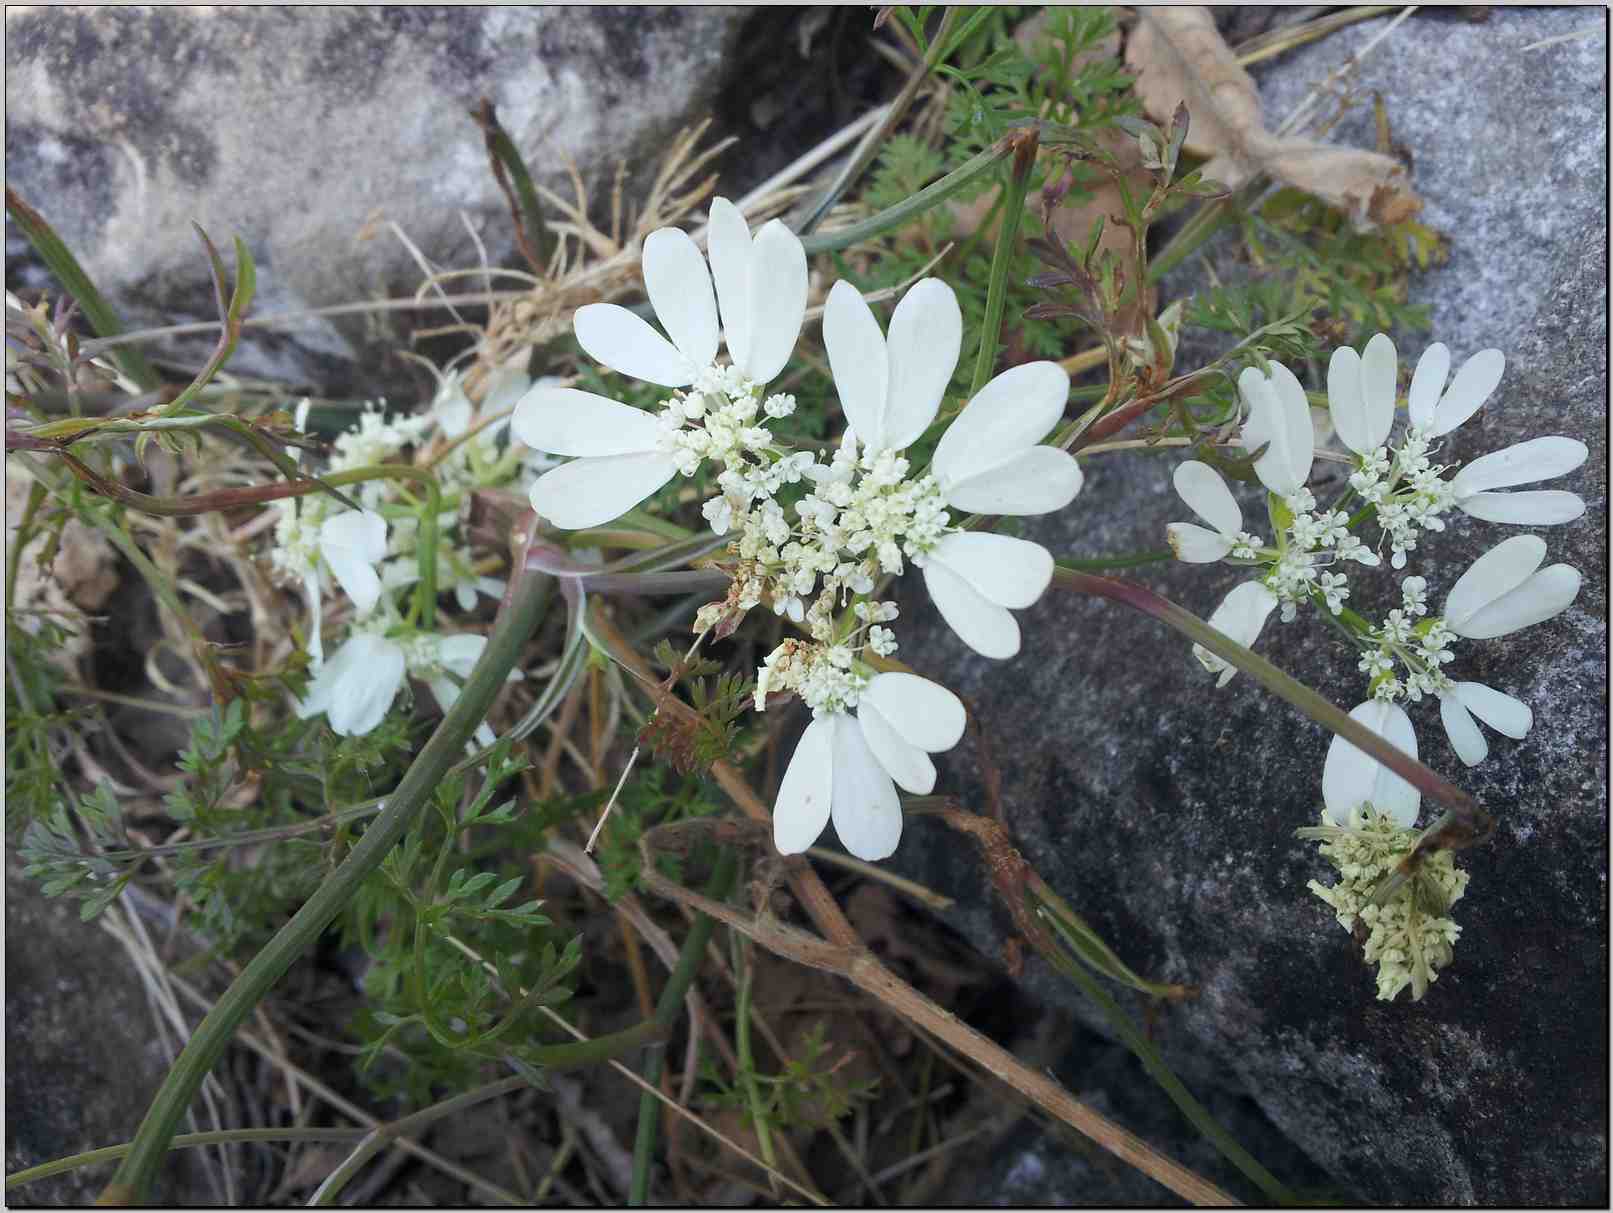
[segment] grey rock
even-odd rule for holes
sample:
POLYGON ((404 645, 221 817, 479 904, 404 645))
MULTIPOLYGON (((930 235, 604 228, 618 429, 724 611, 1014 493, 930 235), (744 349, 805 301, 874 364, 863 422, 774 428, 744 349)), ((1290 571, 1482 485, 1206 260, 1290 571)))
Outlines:
MULTIPOLYGON (((1242 1091, 1343 1189, 1367 1201, 1421 1204, 1579 1204, 1607 1199, 1607 627, 1606 16, 1577 9, 1494 9, 1485 23, 1410 20, 1362 64, 1360 87, 1384 93, 1396 138, 1412 150, 1426 219, 1453 239, 1451 260, 1413 280, 1412 299, 1432 306, 1433 333, 1399 340, 1403 364, 1438 339, 1460 360, 1489 345, 1506 351, 1509 369, 1489 404, 1449 438, 1445 454, 1463 461, 1542 433, 1567 433, 1590 446, 1587 465, 1559 484, 1586 499, 1585 517, 1538 533, 1585 577, 1578 603, 1556 619, 1500 641, 1461 643, 1453 670, 1522 697, 1535 711, 1534 731, 1521 743, 1494 736, 1487 762, 1467 770, 1449 749, 1434 704, 1412 706, 1424 760, 1475 795, 1501 822, 1494 840, 1459 860, 1472 873, 1455 961, 1422 1002, 1379 1003, 1358 948, 1304 886, 1333 873, 1292 831, 1315 820, 1327 733, 1241 676, 1217 693, 1177 635, 1116 605, 1054 593, 1023 614, 1024 653, 1005 665, 974 656, 946 629, 920 589, 907 588, 903 656, 969 698, 983 720, 1000 779, 1004 818, 1033 866, 1144 975, 1199 985, 1201 996, 1158 1015, 1155 1038, 1179 1074, 1202 1093, 1242 1091), (1590 28, 1591 37, 1529 50, 1530 43, 1590 28)), ((1029 520, 1022 533, 1070 559, 1162 547, 1165 524, 1188 516, 1170 487, 1172 456, 1130 452, 1088 461, 1084 493, 1059 516, 1029 520)), ((915 818, 895 859, 896 868, 962 900, 951 921, 984 950, 999 954, 1011 930, 973 854, 939 822, 915 818)), ((1285 626, 1273 618, 1256 648, 1346 708, 1366 694, 1352 654, 1316 619, 1285 626)), ((1268 112, 1277 120, 1318 80, 1382 29, 1382 21, 1363 24, 1256 70, 1268 112)), ((1435 604, 1472 560, 1518 530, 1458 516, 1417 555, 1435 604)), ((1235 571, 1164 564, 1137 569, 1135 578, 1205 617, 1240 578, 1235 571)), ((966 742, 943 763, 943 786, 979 812, 989 809, 978 750, 966 742)), ((1033 958, 1023 978, 1032 990, 1102 1026, 1073 989, 1033 958)), ((1387 570, 1353 576, 1354 605, 1370 616, 1393 606, 1398 582, 1387 570)), ((1329 138, 1370 147, 1370 106, 1329 138)), ((1279 1172, 1282 1142, 1244 1141, 1279 1172)), ((1183 271, 1163 297, 1193 289, 1198 271, 1183 271)))
MULTIPOLYGON (((6 898, 6 1165, 8 1174, 61 1157, 128 1140, 167 1071, 169 1058, 156 1034, 141 981, 123 949, 99 927, 79 921, 75 900, 47 900, 8 858, 6 898)), ((109 1164, 77 1169, 8 1191, 9 1206, 83 1206, 93 1202, 112 1174, 109 1164)), ((158 1204, 209 1204, 220 1198, 204 1177, 196 1150, 179 1150, 164 1167, 153 1195, 158 1204)))
MULTIPOLYGON (((231 235, 245 239, 258 263, 258 314, 305 309, 411 291, 422 276, 407 250, 376 218, 392 220, 439 266, 475 267, 478 253, 459 216, 465 211, 488 243, 495 264, 514 264, 509 211, 489 169, 479 130, 466 112, 486 95, 539 180, 568 198, 567 157, 596 186, 627 159, 636 183, 656 168, 669 136, 705 115, 746 9, 737 7, 330 7, 66 8, 40 6, 7 12, 6 157, 8 183, 45 215, 132 326, 216 319, 207 264, 190 224, 198 221, 226 253, 231 235)), ((377 365, 387 338, 358 316, 252 335, 233 366, 242 373, 337 390, 346 384, 362 389, 396 366, 377 365)), ((182 363, 198 367, 211 349, 211 338, 170 347, 182 363)), ((8 276, 23 246, 8 224, 8 276)))

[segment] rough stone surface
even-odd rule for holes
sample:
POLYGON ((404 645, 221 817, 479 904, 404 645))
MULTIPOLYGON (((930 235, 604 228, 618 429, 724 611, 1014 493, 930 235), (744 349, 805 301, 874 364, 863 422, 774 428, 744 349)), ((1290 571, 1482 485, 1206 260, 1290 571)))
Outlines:
MULTIPOLYGON (((1489 345, 1507 352, 1508 372, 1486 408, 1450 437, 1446 454, 1462 461, 1542 433, 1568 433, 1590 446, 1586 467, 1558 484, 1585 497, 1587 515, 1566 527, 1541 528, 1551 562, 1568 561, 1585 575, 1579 601, 1559 618, 1501 641, 1461 643, 1453 670, 1520 696, 1535 709, 1534 732, 1522 743, 1494 736, 1486 763, 1466 770, 1446 743, 1435 704, 1413 705, 1423 759, 1476 795, 1501 821, 1493 842, 1462 857, 1473 881, 1455 916, 1465 929, 1454 961, 1423 1002, 1379 1003, 1357 947, 1304 885, 1333 873, 1292 830, 1315 819, 1327 734, 1241 677, 1217 693, 1176 635, 1113 604, 1053 594, 1021 615, 1026 649, 1006 665, 974 656, 945 628, 917 585, 906 588, 903 656, 969 697, 987 727, 1007 822, 1031 863, 1143 974, 1200 985, 1201 997, 1158 1015, 1155 1037, 1180 1075, 1202 1092, 1245 1091, 1282 1133, 1358 1199, 1384 1203, 1573 1205, 1607 1199, 1607 630, 1606 16, 1584 10, 1496 9, 1482 25, 1444 19, 1408 21, 1363 63, 1360 86, 1384 93, 1396 138, 1412 150, 1426 218, 1454 240, 1450 262, 1413 280, 1413 300, 1432 305, 1433 333, 1399 340, 1403 361, 1437 338, 1460 360, 1489 345), (1591 28, 1590 37, 1529 50, 1530 43, 1591 28)), ((1175 459, 1160 453, 1123 453, 1089 461, 1084 494, 1062 515, 1030 521, 1023 533, 1068 558, 1161 547, 1166 523, 1189 516, 1169 486, 1175 459)), ((894 866, 961 900, 953 921, 987 952, 1000 952, 1010 928, 970 850, 936 821, 912 820, 894 866)), ((1347 708, 1366 694, 1352 654, 1316 619, 1284 626, 1273 617, 1257 649, 1347 708)), ((1382 21, 1364 24, 1256 69, 1269 114, 1279 119, 1315 81, 1382 30, 1382 21)), ((1417 562, 1436 603, 1473 559, 1518 530, 1457 516, 1417 562)), ((1240 578, 1232 569, 1149 565, 1135 577, 1204 617, 1240 578)), ((982 812, 987 806, 978 753, 968 742, 941 764, 951 789, 982 812)), ((1398 595, 1388 572, 1353 576, 1354 605, 1381 616, 1398 595)), ((1032 959, 1026 983, 1098 1024, 1073 990, 1032 959)), ((1329 138, 1370 147, 1370 106, 1329 138)), ((1245 1141, 1282 1176, 1281 1142, 1245 1141)), ((1026 1146, 1043 1163, 1060 1151, 1026 1146)), ((1193 288, 1187 274, 1165 296, 1193 288)))
MULTIPOLYGON (((679 128, 704 116, 745 9, 733 7, 562 7, 64 8, 39 6, 7 13, 6 158, 8 182, 45 215, 132 325, 215 319, 206 261, 190 225, 198 221, 226 253, 231 235, 245 238, 258 264, 258 313, 312 308, 412 290, 422 276, 409 253, 378 218, 393 221, 440 265, 473 267, 478 255, 459 215, 464 210, 483 234, 496 264, 513 264, 509 212, 491 174, 479 130, 466 113, 485 95, 540 180, 570 198, 566 157, 597 185, 625 158, 639 179, 679 128)), ((379 371, 372 323, 360 316, 253 336, 233 364, 238 372, 339 390, 361 360, 370 383, 379 371)), ((175 347, 184 361, 200 366, 210 341, 175 347)), ((7 273, 25 247, 8 224, 7 273)))
MULTIPOLYGON (((10 1173, 60 1157, 124 1141, 140 1121, 170 1062, 156 1033, 141 982, 122 948, 97 926, 79 921, 75 900, 48 901, 8 857, 6 883, 6 1170, 10 1173)), ((68 1172, 7 1192, 9 1206, 83 1206, 93 1203, 112 1172, 106 1164, 68 1172)), ((198 1167, 195 1150, 177 1151, 163 1170, 153 1197, 157 1204, 207 1204, 219 1199, 198 1167)))

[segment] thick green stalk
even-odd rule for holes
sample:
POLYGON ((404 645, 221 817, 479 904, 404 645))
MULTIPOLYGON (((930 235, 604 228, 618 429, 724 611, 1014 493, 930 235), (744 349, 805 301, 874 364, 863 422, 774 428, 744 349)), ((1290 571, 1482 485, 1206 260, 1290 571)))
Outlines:
MULTIPOLYGON (((246 1128, 176 1135, 169 1144, 173 1149, 242 1143, 271 1142, 341 1142, 358 1140, 366 1130, 355 1128, 289 1128, 246 1128)), ((5 1189, 69 1172, 81 1167, 116 1161, 129 1153, 132 1144, 126 1142, 48 1161, 6 1176, 5 1189)))
POLYGON ((269 990, 339 914, 417 818, 489 709, 546 609, 552 578, 527 567, 523 544, 522 557, 483 653, 465 684, 461 694, 387 800, 387 806, 338 868, 245 968, 198 1027, 170 1071, 136 1134, 129 1154, 101 1198, 103 1205, 143 1202, 176 1129, 201 1084, 240 1025, 269 990))
POLYGON ((1104 597, 1135 609, 1179 631, 1215 655, 1247 673, 1269 691, 1289 702, 1306 716, 1357 747, 1447 809, 1447 814, 1480 830, 1490 819, 1472 796, 1448 783, 1426 766, 1356 720, 1316 692, 1197 617, 1145 587, 1130 582, 1079 572, 1060 566, 1055 568, 1052 583, 1060 589, 1104 597))
POLYGON ((956 194, 991 171, 995 164, 1013 151, 1016 132, 1010 132, 951 172, 904 201, 856 224, 830 232, 806 237, 802 241, 807 256, 836 251, 875 237, 901 226, 956 194))
POLYGON ((1060 567, 1082 572, 1104 572, 1109 570, 1134 567, 1174 559, 1175 553, 1168 549, 1137 553, 1119 554, 1081 559, 1064 560, 1059 562, 1060 567))
POLYGON ((1010 133, 1014 155, 1005 192, 1005 203, 998 231, 989 281, 985 315, 970 393, 971 398, 979 392, 990 378, 996 358, 1006 300, 1008 270, 1015 250, 1026 195, 1036 163, 1038 136, 1035 126, 1010 133))
MULTIPOLYGON (((713 918, 697 912, 675 966, 657 1003, 655 1018, 664 1030, 670 1030, 704 957, 714 926, 713 918)), ((648 1201, 651 1169, 659 1127, 659 1100, 647 1089, 641 1094, 628 1202, 631 1207, 643 1207, 648 1201)), ((737 861, 733 849, 725 849, 720 853, 705 893, 714 900, 725 899, 737 871, 737 861)), ((664 1063, 665 1043, 656 1043, 646 1051, 642 1073, 649 1088, 658 1088, 664 1063)))

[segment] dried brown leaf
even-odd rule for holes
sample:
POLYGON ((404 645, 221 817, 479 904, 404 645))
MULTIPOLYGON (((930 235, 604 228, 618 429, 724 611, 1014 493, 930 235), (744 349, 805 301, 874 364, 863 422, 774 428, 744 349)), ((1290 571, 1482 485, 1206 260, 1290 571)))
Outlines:
POLYGON ((1409 185, 1405 168, 1391 157, 1376 152, 1339 147, 1307 139, 1272 135, 1264 126, 1256 86, 1217 31, 1209 8, 1200 6, 1137 8, 1138 20, 1126 47, 1126 64, 1136 77, 1134 90, 1152 119, 1167 123, 1179 102, 1188 105, 1192 123, 1185 150, 1208 159, 1203 175, 1235 189, 1262 172, 1298 188, 1345 212, 1357 228, 1401 222, 1423 206, 1409 185))

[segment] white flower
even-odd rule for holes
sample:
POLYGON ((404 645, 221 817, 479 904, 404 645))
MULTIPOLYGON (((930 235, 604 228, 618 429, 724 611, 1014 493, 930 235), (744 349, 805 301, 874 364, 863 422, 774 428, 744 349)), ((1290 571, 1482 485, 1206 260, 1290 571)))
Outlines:
POLYGON ((1208 465, 1197 461, 1185 461, 1173 473, 1173 484, 1180 497, 1196 514, 1214 529, 1210 530, 1192 523, 1172 523, 1167 526, 1168 542, 1178 560, 1191 563, 1207 563, 1221 560, 1238 547, 1244 535, 1240 508, 1218 473, 1208 465))
MULTIPOLYGON (((1414 786, 1336 734, 1329 745, 1323 772, 1324 820, 1340 828, 1349 824, 1352 812, 1367 803, 1405 829, 1415 825, 1420 806, 1420 795, 1414 786)), ((1416 736, 1409 718, 1397 704, 1374 699, 1356 706, 1349 716, 1415 759, 1418 754, 1416 736)))
POLYGON ((348 510, 325 519, 320 530, 319 551, 338 582, 353 601, 360 614, 366 614, 375 607, 381 593, 381 582, 375 566, 387 556, 387 527, 383 518, 375 512, 348 510))
POLYGON ((962 703, 950 691, 926 679, 900 672, 876 675, 861 691, 856 717, 845 711, 819 716, 808 727, 797 746, 783 780, 774 811, 775 846, 781 854, 796 854, 810 847, 832 817, 840 842, 855 856, 871 862, 885 858, 895 851, 901 833, 902 816, 895 783, 916 794, 928 794, 934 786, 935 770, 927 754, 951 749, 961 738, 966 720, 962 703))
MULTIPOLYGON (((1270 613, 1278 604, 1279 598, 1260 581, 1248 581, 1233 588, 1208 620, 1209 625, 1244 647, 1253 647, 1270 613)), ((1206 670, 1219 676, 1216 686, 1224 687, 1237 672, 1237 668, 1196 643, 1192 653, 1206 670)))
POLYGON ((944 537, 926 557, 923 572, 926 586, 942 618, 965 643, 984 656, 1000 659, 1012 657, 1020 650, 1020 628, 1008 608, 1026 608, 1037 601, 1050 583, 1054 566, 1052 556, 1039 544, 986 532, 955 532, 944 537))
POLYGON ((1385 334, 1379 333, 1370 340, 1360 356, 1347 345, 1336 350, 1329 364, 1327 379, 1329 409, 1334 429, 1341 441, 1352 451, 1361 456, 1371 456, 1386 442, 1394 419, 1396 395, 1397 361, 1395 346, 1385 334))
MULTIPOLYGON (((719 303, 726 345, 738 376, 757 386, 776 376, 790 357, 804 315, 807 283, 805 254, 797 237, 775 219, 752 238, 741 215, 728 201, 713 201, 710 231, 710 267, 687 234, 675 228, 658 229, 645 239, 642 264, 648 298, 670 341, 628 309, 612 304, 589 304, 577 310, 573 329, 585 352, 612 370, 661 386, 684 388, 710 378, 719 345, 719 303)), ((580 457, 541 476, 530 489, 533 509, 559 527, 578 530, 611 521, 662 487, 680 469, 672 432, 656 415, 581 390, 541 387, 528 392, 517 405, 511 428, 527 445, 549 453, 580 457)))
MULTIPOLYGON (((1057 447, 1038 444, 1061 419, 1069 394, 1069 377, 1056 362, 1038 361, 1010 368, 991 379, 950 424, 937 445, 932 468, 948 504, 958 510, 990 514, 1031 515, 1053 512, 1069 504, 1082 488, 1083 476, 1075 457, 1057 447)), ((945 347, 938 347, 939 362, 947 363, 945 347)), ((891 334, 896 335, 896 319, 893 315, 891 334)))
POLYGON ((1427 348, 1418 363, 1408 393, 1409 424, 1428 438, 1436 438, 1456 429, 1484 404, 1499 383, 1505 368, 1505 358, 1501 351, 1494 349, 1480 351, 1465 362, 1447 388, 1445 386, 1451 363, 1450 351, 1443 343, 1435 343, 1427 348))
POLYGON ((1242 428, 1242 445, 1251 452, 1263 446, 1266 450, 1254 463, 1254 471, 1269 491, 1287 499, 1298 492, 1309 477, 1314 454, 1314 432, 1309 404, 1303 387, 1293 373, 1280 363, 1274 363, 1269 377, 1252 367, 1244 369, 1237 384, 1250 413, 1242 428))
POLYGON ((1501 493, 1492 490, 1557 478, 1580 467, 1589 455, 1585 444, 1562 436, 1548 436, 1529 440, 1484 456, 1461 468, 1452 481, 1456 506, 1469 515, 1485 521, 1529 525, 1551 525, 1573 521, 1584 514, 1584 501, 1574 493, 1553 490, 1501 493))
POLYGON ((938 279, 925 278, 908 290, 893 311, 888 341, 868 304, 851 284, 838 280, 830 291, 823 317, 823 336, 837 393, 848 423, 868 451, 901 450, 918 438, 933 420, 961 352, 962 317, 953 291, 938 279))
MULTIPOLYGON (((837 282, 831 291, 824 313, 824 339, 837 391, 850 428, 867 449, 864 457, 900 450, 919 438, 934 420, 961 351, 962 319, 954 292, 938 279, 923 279, 902 297, 892 315, 888 339, 865 301, 847 282, 837 282)), ((1068 375, 1055 362, 1042 361, 1011 368, 989 381, 943 433, 930 468, 942 501, 960 511, 1017 515, 1043 514, 1066 506, 1081 489, 1082 473, 1074 457, 1055 447, 1037 445, 1058 422, 1068 397, 1068 375)), ((920 541, 909 554, 922 565, 927 588, 946 622, 971 647, 987 657, 1008 658, 1020 650, 1019 626, 1007 610, 1034 604, 1050 582, 1054 561, 1040 545, 1004 536, 956 532, 920 541)), ((931 509, 934 522, 944 522, 944 512, 931 509)))
POLYGON ((1540 569, 1546 553, 1546 542, 1533 535, 1519 535, 1504 541, 1476 560, 1451 589, 1444 605, 1443 620, 1452 633, 1470 639, 1491 639, 1511 633, 1555 617, 1575 601, 1581 585, 1581 574, 1569 565, 1559 564, 1540 569))
POLYGON ((321 669, 308 687, 305 698, 295 707, 298 718, 305 719, 324 712, 334 732, 344 736, 363 735, 375 728, 385 716, 404 681, 406 662, 404 648, 395 642, 377 634, 362 632, 351 637, 321 669))

